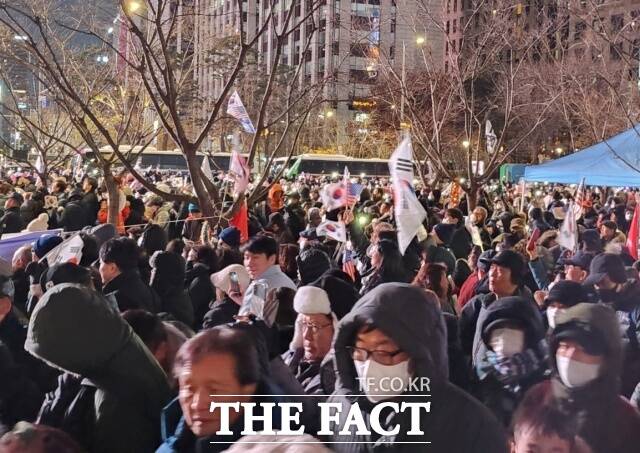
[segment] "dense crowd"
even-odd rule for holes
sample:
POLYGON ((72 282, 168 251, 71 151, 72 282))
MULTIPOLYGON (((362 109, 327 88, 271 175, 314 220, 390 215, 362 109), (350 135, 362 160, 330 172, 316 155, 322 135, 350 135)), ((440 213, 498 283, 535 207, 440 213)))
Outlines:
MULTIPOLYGON (((640 261, 626 243, 639 199, 632 190, 588 189, 578 197, 574 187, 547 185, 524 187, 497 184, 480 189, 474 202, 444 186, 420 184, 415 193, 429 215, 404 254, 399 250, 392 188, 385 178, 354 178, 362 188, 357 203, 327 211, 321 196, 331 177, 302 176, 290 181, 270 181, 266 197, 249 207, 245 224, 204 217, 197 202, 168 203, 126 175, 119 178, 118 221, 107 224, 108 202, 102 180, 59 175, 44 185, 27 173, 13 175, 0 184, 2 243, 29 231, 38 237, 14 250, 12 262, 0 266, 0 435, 0 452, 183 453, 226 451, 394 451, 554 453, 632 453, 640 450, 640 261), (210 412, 211 401, 302 402, 305 436, 243 436, 244 418, 231 412, 231 434, 220 434, 220 414, 210 412), (353 430, 320 437, 317 401, 341 403, 343 417, 356 402, 369 428, 376 405, 383 401, 416 401, 422 394, 431 404, 430 412, 420 419, 421 436, 407 436, 413 422, 408 413, 385 412, 383 427, 401 426, 395 436, 361 435, 353 430), (82 239, 81 259, 50 264, 47 259, 73 235, 82 239), (559 245, 562 225, 573 206, 577 206, 577 246, 573 251, 559 245), (323 226, 327 220, 345 224, 348 240, 338 242, 323 226), (400 387, 367 386, 387 378, 403 383, 400 387), (428 379, 428 390, 408 385, 415 378, 428 379)), ((170 172, 148 172, 147 178, 162 191, 190 195, 189 179, 170 172)), ((212 182, 223 187, 223 174, 212 182)))

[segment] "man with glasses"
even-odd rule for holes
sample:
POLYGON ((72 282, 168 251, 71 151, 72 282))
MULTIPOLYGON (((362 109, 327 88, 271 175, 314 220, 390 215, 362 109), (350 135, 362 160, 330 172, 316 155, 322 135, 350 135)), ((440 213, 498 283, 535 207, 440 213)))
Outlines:
POLYGON ((329 428, 334 434, 330 439, 334 451, 365 452, 377 450, 382 444, 390 451, 416 452, 431 451, 447 451, 459 453, 492 452, 506 452, 505 436, 501 427, 493 415, 477 401, 449 382, 446 327, 436 294, 421 288, 401 283, 387 283, 378 286, 359 300, 350 312, 340 321, 334 341, 335 361, 337 375, 336 390, 327 402, 340 406, 339 420, 329 428), (360 411, 368 434, 362 434, 350 420, 350 411, 360 411), (407 410, 404 403, 422 403, 420 410, 407 410), (391 406, 375 408, 385 403, 399 403, 399 412, 391 406), (396 432, 392 435, 381 435, 381 431, 396 432), (423 406, 430 402, 428 410, 423 406))
POLYGON ((329 355, 337 321, 336 316, 332 311, 327 293, 323 289, 311 286, 305 286, 298 289, 294 298, 294 309, 298 314, 295 327, 295 333, 288 352, 283 355, 283 359, 304 389, 305 393, 319 395, 332 393, 335 379, 325 379, 325 377, 334 376, 332 365, 329 355))

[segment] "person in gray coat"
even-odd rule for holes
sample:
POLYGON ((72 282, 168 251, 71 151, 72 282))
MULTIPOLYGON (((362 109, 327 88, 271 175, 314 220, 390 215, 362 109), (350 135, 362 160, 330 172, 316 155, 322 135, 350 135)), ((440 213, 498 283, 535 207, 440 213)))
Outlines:
POLYGON ((446 328, 436 295, 429 291, 403 283, 386 283, 377 287, 359 300, 349 314, 340 321, 334 343, 337 377, 336 390, 327 402, 340 403, 341 410, 338 424, 333 424, 331 442, 341 442, 330 445, 338 452, 399 451, 406 452, 421 452, 425 451, 455 453, 507 452, 507 445, 503 429, 493 415, 476 400, 449 382, 446 328), (378 419, 383 430, 392 431, 398 424, 399 428, 397 435, 379 435, 372 427, 372 413, 377 405, 384 402, 430 403, 430 411, 420 410, 419 421, 407 410, 396 412, 385 409, 378 419), (358 435, 353 425, 347 426, 350 435, 340 435, 350 410, 356 404, 371 435, 358 435), (409 435, 415 424, 419 422, 420 435, 409 435), (393 386, 383 385, 383 378, 394 382, 393 386))

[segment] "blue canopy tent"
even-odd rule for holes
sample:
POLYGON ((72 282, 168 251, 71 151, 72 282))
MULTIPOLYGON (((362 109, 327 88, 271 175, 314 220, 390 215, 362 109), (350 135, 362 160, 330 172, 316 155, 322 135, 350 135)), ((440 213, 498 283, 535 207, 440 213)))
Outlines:
POLYGON ((570 184, 579 184, 584 177, 586 185, 622 187, 640 187, 640 124, 599 143, 567 156, 538 165, 526 166, 524 178, 526 182, 550 182, 570 184))

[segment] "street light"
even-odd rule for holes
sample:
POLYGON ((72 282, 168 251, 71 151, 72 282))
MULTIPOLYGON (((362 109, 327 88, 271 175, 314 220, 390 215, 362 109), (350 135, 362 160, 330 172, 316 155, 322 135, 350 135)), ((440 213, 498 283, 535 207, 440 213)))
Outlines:
POLYGON ((555 150, 557 154, 562 154, 563 150, 561 147, 557 147, 559 148, 555 148, 557 149, 555 150))
POLYGON ((141 4, 138 1, 134 0, 133 0, 127 5, 129 12, 133 12, 132 13, 137 11, 141 8, 141 4))
POLYGON ((332 110, 328 110, 326 113, 326 117, 329 118, 333 117, 334 113, 332 110))
POLYGON ((423 45, 425 42, 426 41, 424 37, 422 36, 418 36, 416 39, 416 44, 419 45, 423 45))
POLYGON ((462 146, 465 148, 469 148, 470 144, 471 143, 467 140, 465 140, 462 142, 462 146))

